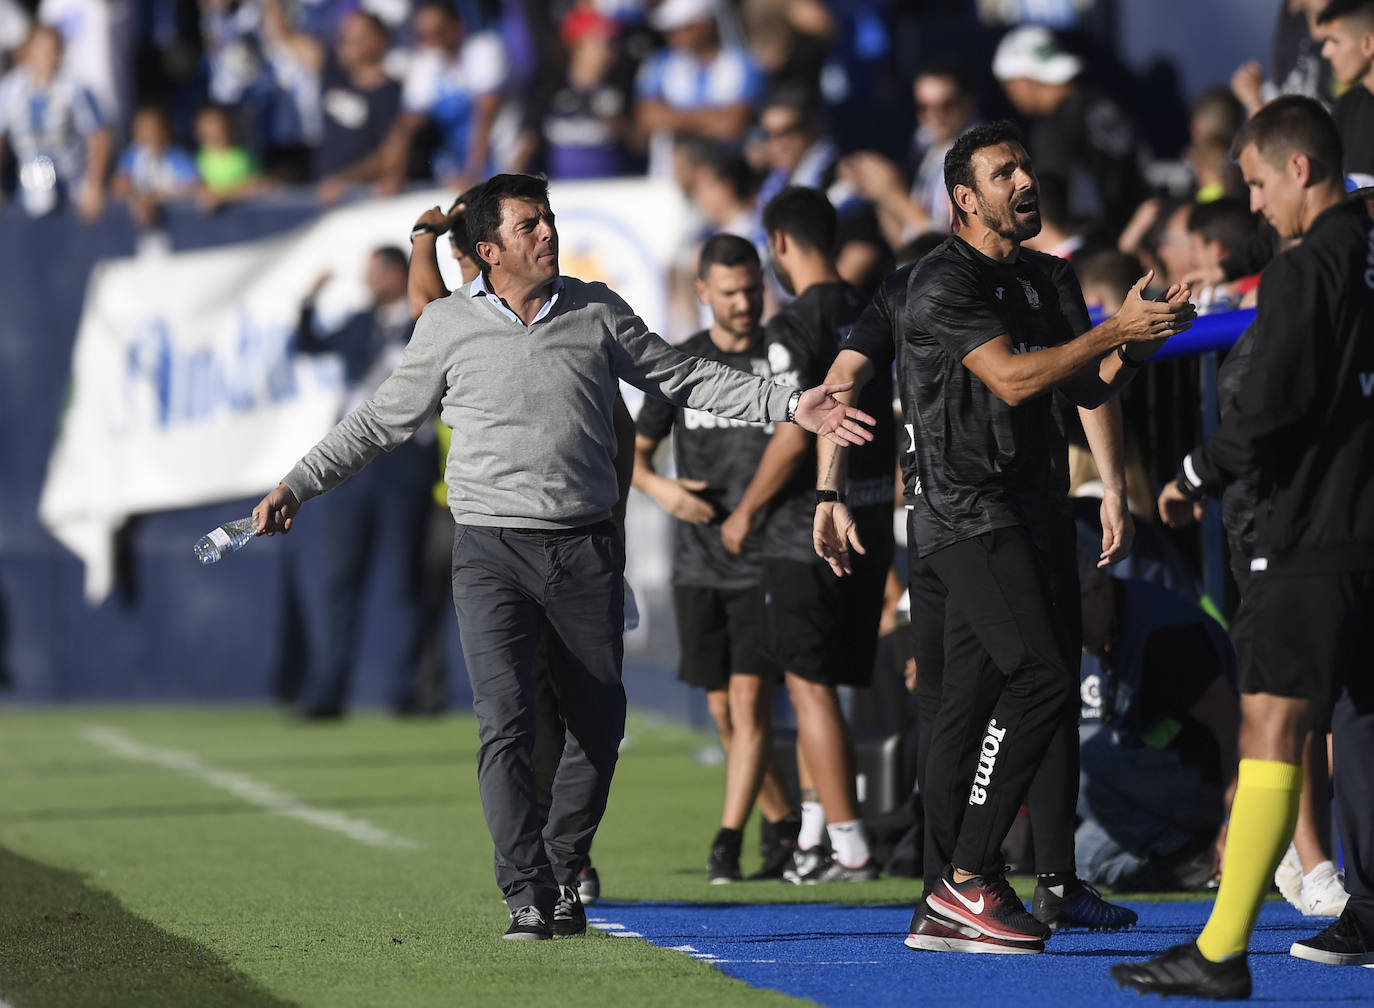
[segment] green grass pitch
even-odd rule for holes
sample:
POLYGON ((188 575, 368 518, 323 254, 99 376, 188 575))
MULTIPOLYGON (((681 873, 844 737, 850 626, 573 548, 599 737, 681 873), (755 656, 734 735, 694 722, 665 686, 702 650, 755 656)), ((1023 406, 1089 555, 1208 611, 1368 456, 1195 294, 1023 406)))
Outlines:
MULTIPOLYGON (((593 933, 585 940, 525 944, 500 941, 507 914, 496 890, 475 781, 476 725, 471 716, 402 721, 379 715, 357 715, 337 724, 299 724, 267 709, 83 707, 0 712, 0 1001, 13 1006, 424 1005, 555 1003, 563 1005, 771 1005, 794 1000, 748 986, 680 953, 593 933), (407 846, 378 846, 348 834, 360 828, 407 846)), ((692 753, 712 737, 633 715, 607 813, 594 850, 606 897, 618 900, 910 903, 918 884, 904 879, 802 890, 775 882, 712 887, 705 882, 704 859, 718 820, 723 770, 694 763, 692 753)), ((756 847, 753 823, 746 839, 746 872, 756 847)))

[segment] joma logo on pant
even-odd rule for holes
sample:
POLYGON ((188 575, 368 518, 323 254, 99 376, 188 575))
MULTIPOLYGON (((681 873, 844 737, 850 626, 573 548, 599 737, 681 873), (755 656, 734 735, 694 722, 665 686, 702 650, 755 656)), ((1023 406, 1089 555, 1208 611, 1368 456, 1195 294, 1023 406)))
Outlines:
POLYGON ((979 754, 978 765, 968 804, 983 805, 987 799, 987 787, 990 783, 996 760, 1007 729, 998 728, 994 718, 989 723, 979 754))

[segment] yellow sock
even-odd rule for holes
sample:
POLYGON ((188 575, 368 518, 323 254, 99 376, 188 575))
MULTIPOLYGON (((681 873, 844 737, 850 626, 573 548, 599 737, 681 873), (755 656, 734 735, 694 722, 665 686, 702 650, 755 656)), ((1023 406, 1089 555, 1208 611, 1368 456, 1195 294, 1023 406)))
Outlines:
POLYGON ((1232 808, 1222 881, 1211 915, 1196 944, 1204 957, 1215 963, 1244 952, 1277 865, 1294 832, 1303 777, 1301 766, 1275 761, 1245 759, 1240 761, 1237 788, 1232 808))

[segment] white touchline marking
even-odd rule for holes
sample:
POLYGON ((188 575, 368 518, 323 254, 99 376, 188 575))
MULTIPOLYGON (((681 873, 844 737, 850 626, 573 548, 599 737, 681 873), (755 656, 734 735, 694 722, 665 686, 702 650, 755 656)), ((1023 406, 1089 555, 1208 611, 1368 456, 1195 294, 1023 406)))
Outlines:
POLYGON ((193 752, 158 748, 145 745, 117 728, 99 725, 87 725, 80 731, 84 738, 116 755, 130 760, 149 763, 192 776, 271 813, 299 820, 370 846, 417 849, 422 845, 371 823, 339 812, 309 805, 267 784, 240 773, 220 769, 207 764, 193 752))
POLYGON ((638 932, 630 931, 617 931, 611 932, 611 936, 617 938, 643 938, 644 936, 638 932))

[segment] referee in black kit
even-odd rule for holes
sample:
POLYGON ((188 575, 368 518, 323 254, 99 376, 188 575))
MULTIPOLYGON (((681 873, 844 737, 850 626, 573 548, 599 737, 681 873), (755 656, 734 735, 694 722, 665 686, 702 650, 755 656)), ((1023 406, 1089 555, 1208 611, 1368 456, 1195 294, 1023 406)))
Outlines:
MULTIPOLYGON (((972 704, 941 703, 930 744, 923 798, 933 821, 956 824, 947 865, 912 924, 933 920, 950 942, 915 947, 1014 953, 1040 951, 1051 930, 1026 911, 1004 878, 999 848, 1076 693, 1078 599, 1075 534, 1067 508, 1067 447, 1049 393, 1057 387, 1079 406, 1094 408, 1106 402, 1165 338, 1188 327, 1195 314, 1184 288, 1173 288, 1166 303, 1142 300, 1143 277, 1119 314, 1090 330, 1080 293, 1059 279, 1060 261, 1019 247, 1040 230, 1037 183, 1018 131, 1006 122, 971 129, 956 141, 945 160, 946 183, 959 223, 958 232, 928 255, 911 273, 898 344, 901 396, 915 468, 909 499, 915 547, 945 593, 944 654, 945 697, 969 680, 990 691, 972 704), (990 663, 1001 676, 985 676, 990 663)), ((817 547, 847 565, 853 543, 847 527, 824 533, 818 518, 817 547)), ((1076 761, 1076 748, 1067 746, 1062 758, 1076 761)), ((1076 885, 1069 877, 1040 884, 1076 885)))

